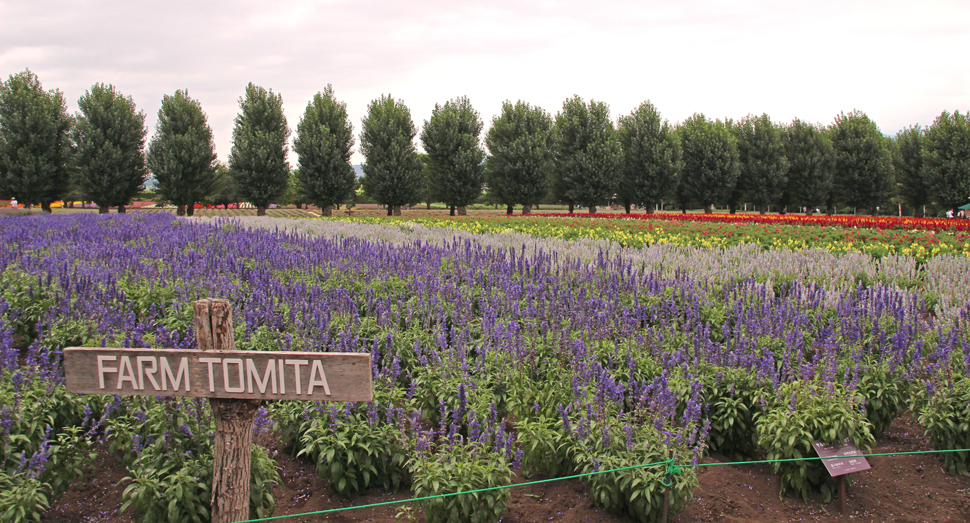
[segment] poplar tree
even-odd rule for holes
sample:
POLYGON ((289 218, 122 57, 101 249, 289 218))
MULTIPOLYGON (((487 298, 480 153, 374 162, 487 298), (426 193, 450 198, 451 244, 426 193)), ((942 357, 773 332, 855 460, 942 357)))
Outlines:
POLYGON ((621 147, 623 164, 617 192, 618 201, 625 206, 625 213, 630 213, 632 203, 645 208, 647 213, 653 213, 655 206, 673 193, 679 175, 681 160, 681 150, 678 136, 666 120, 662 120, 658 111, 652 103, 645 101, 628 115, 619 117, 618 135, 621 147))
POLYGON ((786 154, 782 131, 771 120, 766 114, 757 117, 750 115, 731 128, 737 140, 739 166, 737 183, 746 200, 756 205, 761 214, 765 213, 769 205, 780 201, 786 185, 789 166, 786 154))
POLYGON ((308 104, 303 117, 297 127, 294 150, 299 156, 298 180, 308 201, 321 208, 323 216, 331 216, 333 207, 345 201, 353 195, 357 187, 356 174, 350 162, 355 142, 353 127, 348 118, 346 104, 335 99, 332 86, 328 84, 322 92, 316 94, 308 104))
POLYGON ((456 208, 458 215, 466 215, 466 206, 472 204, 482 193, 485 154, 481 146, 479 137, 483 127, 482 121, 478 112, 474 110, 468 98, 463 96, 446 102, 443 106, 436 104, 430 119, 425 122, 420 138, 430 161, 432 184, 438 197, 452 209, 451 215, 456 208))
POLYGON ((926 129, 918 125, 915 125, 898 131, 892 149, 893 166, 896 174, 898 196, 908 205, 914 207, 914 216, 923 217, 923 206, 930 203, 930 190, 924 176, 923 165, 923 139, 926 129))
POLYGON ((927 130, 923 139, 923 171, 932 199, 941 206, 950 209, 963 205, 970 200, 970 112, 961 113, 957 111, 951 113, 944 111, 927 130))
POLYGON ((61 199, 68 191, 72 150, 70 136, 71 120, 67 113, 64 97, 58 90, 44 91, 38 77, 28 69, 20 73, 10 76, 6 82, 0 82, 0 195, 5 198, 15 198, 28 206, 35 203, 40 203, 44 212, 51 213, 51 203, 61 199))
POLYGON ((361 182, 365 193, 379 203, 387 206, 388 217, 393 214, 400 215, 400 206, 418 202, 425 182, 422 176, 422 166, 417 154, 413 140, 417 133, 408 108, 400 101, 389 95, 382 95, 379 99, 373 100, 368 106, 367 114, 362 121, 361 150, 367 161, 363 164, 364 176, 361 182))
POLYGON ((587 206, 590 213, 595 213, 597 205, 611 199, 616 191, 621 163, 621 150, 614 126, 610 118, 607 104, 591 100, 588 105, 578 95, 565 101, 561 112, 557 114, 555 122, 557 174, 560 178, 560 189, 570 203, 581 203, 587 206))
POLYGON ((191 217, 194 213, 194 204, 206 201, 217 188, 216 161, 212 131, 199 101, 192 99, 185 90, 177 90, 173 96, 164 95, 159 111, 155 135, 149 144, 147 158, 148 166, 156 181, 155 189, 159 196, 177 206, 179 215, 187 213, 191 217))
POLYGON ((486 167, 486 179, 490 192, 507 207, 507 214, 512 214, 512 207, 518 204, 523 205, 522 214, 530 214, 532 205, 538 203, 547 193, 553 158, 552 117, 541 108, 518 100, 514 105, 507 100, 503 103, 501 115, 493 117, 492 125, 487 134, 486 141, 490 154, 486 167))
POLYGON ((893 175, 892 162, 887 141, 873 121, 863 112, 855 110, 848 114, 842 113, 836 117, 835 122, 830 131, 833 145, 835 162, 835 189, 839 199, 845 204, 855 209, 856 214, 860 214, 863 208, 872 208, 884 202, 891 192, 893 175))
POLYGON ((246 88, 246 95, 239 99, 240 111, 235 120, 232 149, 229 158, 229 168, 240 196, 257 207, 257 216, 265 216, 268 205, 286 194, 289 183, 289 166, 287 160, 287 143, 290 133, 283 111, 281 95, 251 83, 246 88))
POLYGON ((708 120, 703 114, 695 113, 678 128, 683 154, 683 168, 678 191, 678 197, 682 202, 689 201, 700 203, 704 208, 705 213, 710 213, 714 203, 726 201, 735 186, 738 175, 738 154, 736 141, 725 122, 708 120))
POLYGON ((817 125, 795 119, 785 130, 784 136, 786 156, 789 163, 787 190, 788 197, 791 203, 807 207, 807 213, 811 215, 814 209, 827 206, 832 195, 834 170, 834 153, 831 142, 825 131, 817 125))
POLYGON ((77 116, 73 134, 76 145, 76 172, 75 183, 83 199, 92 201, 98 205, 100 213, 107 213, 110 206, 118 206, 118 213, 123 213, 128 202, 142 190, 147 176, 144 151, 146 133, 144 112, 136 112, 136 106, 131 97, 125 97, 111 85, 96 84, 78 100, 80 112, 77 116))

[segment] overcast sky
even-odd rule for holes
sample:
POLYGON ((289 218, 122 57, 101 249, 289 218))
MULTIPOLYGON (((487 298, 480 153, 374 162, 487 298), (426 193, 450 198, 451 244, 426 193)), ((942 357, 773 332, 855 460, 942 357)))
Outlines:
POLYGON ((47 89, 60 88, 74 112, 78 98, 95 82, 111 83, 136 101, 153 133, 161 97, 183 87, 200 100, 212 126, 220 159, 225 161, 230 150, 233 121, 246 84, 250 81, 282 94, 288 124, 294 129, 312 95, 332 83, 337 98, 346 102, 356 132, 369 102, 385 92, 405 101, 419 129, 436 103, 467 94, 487 125, 505 100, 522 99, 555 114, 572 94, 607 102, 615 119, 649 98, 672 123, 698 112, 717 118, 766 113, 776 121, 805 120, 828 124, 840 111, 864 110, 888 135, 914 123, 929 124, 939 112, 970 109, 970 1, 910 0, 791 0, 541 1, 343 0, 207 1, 0 0, 0 73, 4 77, 30 67, 47 89))

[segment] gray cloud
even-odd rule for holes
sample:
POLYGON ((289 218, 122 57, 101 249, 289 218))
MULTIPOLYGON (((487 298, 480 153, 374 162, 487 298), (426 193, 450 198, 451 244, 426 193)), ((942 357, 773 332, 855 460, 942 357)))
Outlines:
POLYGON ((311 95, 332 82, 339 98, 345 99, 357 128, 369 100, 389 91, 408 103, 419 126, 436 103, 467 93, 488 121, 504 99, 525 99, 555 112, 566 97, 576 93, 610 102, 616 117, 649 97, 670 120, 681 120, 696 111, 719 117, 766 112, 781 122, 796 117, 828 123, 840 110, 865 109, 888 133, 915 122, 928 123, 943 109, 967 109, 970 68, 960 52, 970 47, 970 7, 963 1, 820 1, 620 1, 592 3, 575 1, 518 2, 509 0, 461 2, 435 0, 395 1, 289 0, 273 2, 0 1, 0 74, 5 76, 30 67, 48 88, 61 88, 71 104, 95 82, 112 83, 139 103, 152 125, 162 96, 184 87, 207 109, 222 159, 228 154, 237 100, 250 80, 282 93, 290 125, 294 127, 311 95))

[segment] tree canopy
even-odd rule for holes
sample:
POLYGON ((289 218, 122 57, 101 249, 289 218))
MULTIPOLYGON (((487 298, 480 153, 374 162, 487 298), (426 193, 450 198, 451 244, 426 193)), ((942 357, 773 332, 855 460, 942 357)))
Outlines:
POLYGON ((780 201, 786 185, 789 166, 786 154, 782 130, 771 121, 766 113, 759 116, 749 115, 732 128, 737 140, 739 166, 737 183, 746 201, 755 204, 762 215, 770 205, 780 201))
POLYGON ((290 133, 283 111, 281 95, 251 83, 246 88, 245 96, 239 99, 240 111, 235 120, 232 149, 229 156, 229 168, 240 196, 257 207, 257 215, 264 215, 269 204, 284 196, 288 188, 290 171, 287 159, 287 143, 290 133))
POLYGON ((704 206, 706 212, 711 212, 714 203, 726 201, 735 186, 738 175, 738 152, 735 138, 724 121, 711 121, 702 114, 695 113, 678 128, 683 153, 683 168, 678 190, 682 201, 697 202, 704 206))
POLYGON ((659 112, 651 102, 647 101, 641 104, 629 115, 619 117, 618 135, 622 153, 622 169, 617 191, 618 200, 629 214, 632 203, 645 208, 648 213, 652 213, 655 206, 670 195, 676 187, 681 165, 681 151, 679 139, 676 133, 666 120, 661 120, 659 112))
POLYGON ((808 208, 810 213, 815 208, 827 206, 832 196, 834 168, 834 154, 830 138, 820 126, 796 119, 785 129, 784 140, 786 154, 789 164, 787 188, 787 196, 790 203, 808 208))
POLYGON ((347 116, 346 104, 335 99, 332 86, 328 84, 323 92, 316 94, 308 104, 303 117, 297 127, 294 150, 299 156, 298 180, 308 201, 320 207, 325 215, 330 216, 332 208, 353 196, 357 186, 356 174, 350 162, 354 144, 353 127, 347 116))
POLYGON ((485 154, 481 146, 479 137, 483 127, 479 113, 475 111, 467 97, 460 97, 448 101, 443 105, 436 104, 430 119, 425 122, 420 138, 430 161, 431 176, 436 198, 457 209, 459 215, 464 215, 466 206, 474 202, 480 195, 482 191, 485 154))
POLYGON ((401 206, 419 202, 424 184, 422 173, 422 166, 417 154, 413 140, 417 133, 408 108, 403 103, 389 95, 382 95, 379 99, 373 100, 368 106, 368 111, 362 122, 361 143, 361 151, 367 159, 363 166, 364 176, 361 181, 365 193, 379 203, 388 206, 388 215, 401 206))
POLYGON ((15 75, 11 75, 6 82, 0 82, 0 196, 7 198, 13 197, 28 205, 40 203, 45 212, 51 212, 50 204, 62 198, 68 190, 71 165, 72 147, 70 135, 71 122, 63 95, 57 90, 44 91, 38 77, 28 69, 15 75))
POLYGON ((855 110, 847 114, 842 113, 836 117, 835 122, 830 131, 834 150, 835 187, 839 199, 858 213, 864 208, 873 208, 884 202, 891 193, 893 174, 891 157, 887 141, 873 121, 863 112, 855 110))
POLYGON ((523 204, 523 214, 529 214, 532 204, 536 204, 547 194, 553 156, 552 129, 552 117, 541 108, 518 100, 514 105, 508 100, 503 102, 501 114, 494 117, 486 138, 486 144, 491 155, 486 163, 486 179, 489 189, 496 201, 506 205, 510 215, 513 205, 523 204))
POLYGON ((927 130, 923 139, 923 168, 924 176, 933 200, 946 208, 954 208, 970 201, 970 112, 961 113, 957 111, 951 114, 944 110, 927 130))
POLYGON ((914 209, 914 215, 922 216, 923 212, 922 207, 930 202, 930 192, 924 176, 923 165, 923 137, 926 130, 919 125, 915 125, 898 131, 892 146, 892 155, 894 170, 896 174, 897 192, 903 201, 914 209))
POLYGON ((109 206, 118 206, 120 212, 124 212, 124 206, 143 189, 147 172, 144 153, 146 133, 144 112, 136 112, 136 106, 132 98, 123 96, 112 85, 96 84, 79 99, 78 104, 81 113, 77 115, 73 134, 76 145, 76 173, 75 182, 83 198, 95 202, 99 207, 101 213, 106 213, 109 206))
POLYGON ((591 100, 588 105, 577 95, 565 101, 555 120, 557 174, 568 201, 586 205, 591 213, 596 212, 596 206, 611 199, 616 191, 621 162, 621 150, 616 131, 610 118, 608 104, 591 100))
POLYGON ((149 144, 147 158, 148 167, 155 179, 155 189, 159 196, 177 206, 180 215, 185 208, 192 216, 195 203, 206 201, 216 188, 216 159, 212 131, 199 101, 192 99, 185 90, 177 90, 173 96, 164 95, 159 112, 155 135, 149 144))

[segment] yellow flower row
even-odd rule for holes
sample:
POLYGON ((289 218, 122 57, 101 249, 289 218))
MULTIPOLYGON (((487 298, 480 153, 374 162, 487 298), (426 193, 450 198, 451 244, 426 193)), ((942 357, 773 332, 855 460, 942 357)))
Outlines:
POLYGON ((385 223, 408 227, 412 224, 465 231, 478 234, 493 233, 518 233, 541 237, 569 240, 587 238, 611 241, 624 246, 635 247, 657 244, 714 248, 742 244, 753 244, 766 248, 796 250, 808 248, 819 248, 835 253, 861 252, 875 256, 904 255, 923 261, 942 254, 952 254, 970 257, 970 242, 941 242, 930 245, 920 243, 839 240, 831 238, 808 239, 787 237, 781 233, 777 236, 763 233, 747 235, 743 226, 726 225, 724 229, 699 233, 695 231, 671 231, 667 228, 677 228, 677 224, 664 224, 668 226, 634 227, 619 220, 595 220, 544 218, 494 218, 470 219, 356 217, 331 218, 360 223, 385 223))

